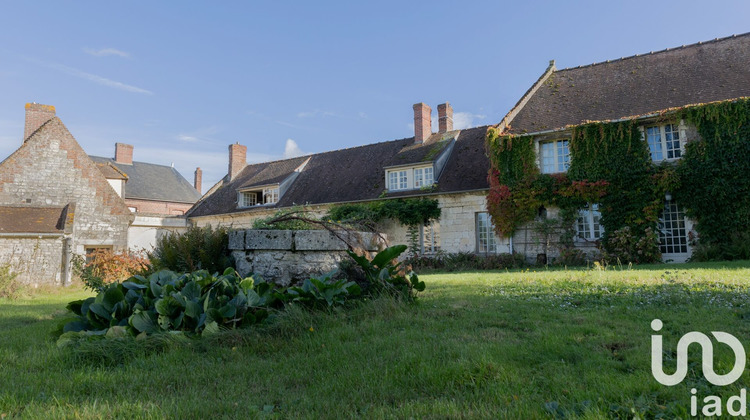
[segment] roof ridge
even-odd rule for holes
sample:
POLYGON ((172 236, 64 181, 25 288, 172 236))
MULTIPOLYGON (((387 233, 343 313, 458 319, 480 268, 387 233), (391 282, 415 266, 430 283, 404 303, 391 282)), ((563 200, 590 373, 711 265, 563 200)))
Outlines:
POLYGON ((746 36, 750 36, 750 32, 740 34, 733 34, 728 36, 705 41, 701 41, 691 44, 686 44, 676 47, 669 47, 663 50, 651 51, 648 53, 637 54, 629 56, 625 56, 618 59, 606 60, 607 61, 595 62, 590 64, 564 68, 556 71, 555 73, 557 73, 569 70, 574 70, 618 62, 635 58, 637 58, 681 50, 698 46, 706 45, 746 36))

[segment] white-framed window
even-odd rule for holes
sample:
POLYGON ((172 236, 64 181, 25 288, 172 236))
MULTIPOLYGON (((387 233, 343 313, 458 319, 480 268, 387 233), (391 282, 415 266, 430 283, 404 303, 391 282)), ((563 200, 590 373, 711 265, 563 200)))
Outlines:
POLYGON ((420 239, 421 255, 436 253, 440 248, 440 224, 436 221, 432 221, 429 225, 420 225, 420 239))
POLYGON ((426 167, 424 168, 418 168, 414 169, 414 187, 418 188, 430 186, 434 183, 434 173, 432 167, 426 167))
POLYGON ((664 254, 683 254, 688 253, 688 231, 685 216, 683 210, 675 203, 671 201, 666 203, 658 223, 660 251, 664 254))
POLYGON ((476 215, 476 227, 477 249, 477 253, 497 253, 497 247, 496 238, 493 225, 490 216, 488 212, 478 212, 476 215))
POLYGON ((601 213, 600 213, 598 204, 593 204, 589 203, 582 209, 579 212, 576 224, 576 233, 579 238, 591 241, 594 241, 600 239, 603 230, 600 224, 601 213))
POLYGON ((257 204, 257 193, 253 191, 244 191, 239 193, 239 197, 238 201, 239 203, 239 207, 248 207, 253 206, 257 204))
POLYGON ((657 162, 668 160, 672 160, 681 158, 682 152, 682 140, 678 125, 674 124, 667 124, 658 126, 650 126, 645 128, 645 135, 652 161, 657 162))
POLYGON ((269 188, 263 188, 263 200, 264 204, 274 204, 278 202, 279 198, 279 187, 273 187, 269 188))
POLYGON ((570 165, 569 140, 557 140, 553 141, 540 143, 541 169, 541 173, 555 173, 566 172, 570 165))
POLYGON ((408 177, 407 170, 397 170, 388 172, 388 190, 394 191, 397 190, 404 190, 409 188, 408 177))

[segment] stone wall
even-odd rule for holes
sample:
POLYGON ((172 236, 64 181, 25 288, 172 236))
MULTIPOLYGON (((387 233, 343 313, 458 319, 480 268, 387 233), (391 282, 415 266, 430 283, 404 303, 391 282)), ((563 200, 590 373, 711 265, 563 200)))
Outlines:
POLYGON ((12 272, 17 275, 16 279, 26 284, 36 287, 42 284, 51 284, 58 285, 62 284, 61 271, 63 264, 63 236, 49 237, 42 236, 28 237, 12 236, 14 237, 0 237, 0 265, 9 265, 12 272))
MULTIPOLYGON (((229 233, 229 247, 235 260, 237 270, 243 277, 252 274, 259 275, 267 281, 283 286, 299 283, 313 276, 318 276, 334 269, 342 259, 348 258, 346 243, 327 231, 249 230, 234 230, 229 233)), ((348 242, 356 241, 369 251, 375 251, 383 245, 379 236, 371 233, 355 233, 345 236, 348 242)))

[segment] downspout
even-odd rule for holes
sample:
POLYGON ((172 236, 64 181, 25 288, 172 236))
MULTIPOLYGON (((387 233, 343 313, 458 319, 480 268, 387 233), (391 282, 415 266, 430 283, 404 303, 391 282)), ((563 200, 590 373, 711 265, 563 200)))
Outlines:
POLYGON ((72 254, 72 238, 68 237, 63 238, 62 263, 62 268, 61 285, 66 286, 71 284, 71 276, 72 254))

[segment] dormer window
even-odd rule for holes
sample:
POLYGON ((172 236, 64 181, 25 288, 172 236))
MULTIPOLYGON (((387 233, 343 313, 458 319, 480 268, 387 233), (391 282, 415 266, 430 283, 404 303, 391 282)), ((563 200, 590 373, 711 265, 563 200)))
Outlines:
POLYGON ((264 204, 274 204, 278 202, 279 198, 279 187, 274 187, 270 188, 263 188, 263 200, 264 204))
POLYGON ((395 191, 408 190, 428 187, 434 184, 434 167, 432 165, 413 168, 399 168, 386 171, 386 180, 389 191, 395 191))
POLYGON ((433 168, 431 167, 427 167, 421 168, 414 169, 414 184, 415 188, 419 188, 429 186, 434 183, 433 168))
POLYGON ((247 208, 255 206, 271 205, 276 204, 279 200, 280 194, 280 190, 279 186, 270 186, 266 187, 259 187, 252 189, 246 189, 238 192, 238 208, 247 208))

